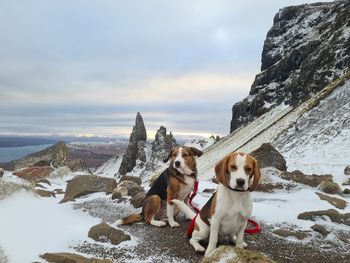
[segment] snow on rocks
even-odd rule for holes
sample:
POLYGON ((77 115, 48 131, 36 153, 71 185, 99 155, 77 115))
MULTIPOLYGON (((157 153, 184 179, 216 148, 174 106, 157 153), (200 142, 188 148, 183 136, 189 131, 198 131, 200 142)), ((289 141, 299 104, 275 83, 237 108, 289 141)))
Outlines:
POLYGON ((73 253, 46 253, 40 256, 40 257, 45 260, 49 262, 60 263, 68 262, 71 263, 112 263, 112 261, 108 259, 89 258, 73 253))

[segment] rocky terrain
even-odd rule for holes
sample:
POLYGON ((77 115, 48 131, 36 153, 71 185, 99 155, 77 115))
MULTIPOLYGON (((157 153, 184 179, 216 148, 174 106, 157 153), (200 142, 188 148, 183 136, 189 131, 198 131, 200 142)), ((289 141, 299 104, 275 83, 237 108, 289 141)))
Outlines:
POLYGON ((321 90, 328 84, 342 75, 350 68, 350 2, 345 0, 331 2, 300 5, 283 8, 274 17, 272 27, 267 34, 262 53, 261 73, 256 76, 248 97, 234 105, 232 109, 231 132, 237 129, 281 104, 296 106, 313 96, 317 92, 321 90))

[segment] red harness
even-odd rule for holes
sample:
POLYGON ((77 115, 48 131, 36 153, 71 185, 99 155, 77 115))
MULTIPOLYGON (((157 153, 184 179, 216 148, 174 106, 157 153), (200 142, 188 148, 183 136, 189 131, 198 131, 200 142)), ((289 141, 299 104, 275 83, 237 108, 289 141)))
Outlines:
MULTIPOLYGON (((196 196, 198 189, 198 181, 196 180, 194 184, 194 188, 192 193, 189 199, 189 203, 193 209, 197 212, 197 214, 192 220, 187 230, 187 236, 190 237, 191 237, 194 230, 195 225, 195 221, 198 215, 199 211, 199 209, 195 207, 192 203, 193 198, 196 196)), ((245 233, 250 234, 256 234, 262 231, 262 229, 258 223, 251 219, 248 219, 248 224, 252 225, 253 227, 245 229, 245 233)))

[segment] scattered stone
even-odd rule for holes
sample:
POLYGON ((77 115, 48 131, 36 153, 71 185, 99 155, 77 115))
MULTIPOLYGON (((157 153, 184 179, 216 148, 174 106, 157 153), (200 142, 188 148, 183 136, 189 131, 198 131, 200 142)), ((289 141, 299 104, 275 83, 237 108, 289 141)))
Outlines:
POLYGON ((131 181, 137 183, 139 185, 141 185, 142 181, 141 182, 141 178, 134 176, 130 176, 124 175, 120 178, 119 183, 121 183, 123 181, 131 181))
POLYGON ((296 170, 292 172, 284 172, 281 174, 281 178, 286 180, 290 180, 295 182, 300 183, 314 187, 316 187, 321 183, 324 181, 332 181, 332 175, 318 175, 312 174, 314 175, 308 175, 304 174, 300 171, 298 170, 296 170))
POLYGON ((347 180, 347 181, 342 184, 344 185, 350 185, 350 179, 347 180))
POLYGON ((345 200, 320 193, 315 193, 321 198, 319 199, 324 200, 336 207, 336 208, 343 209, 346 207, 347 203, 345 200))
POLYGON ((67 187, 65 193, 64 199, 59 203, 63 203, 69 201, 75 201, 75 198, 92 193, 99 192, 112 193, 113 189, 117 187, 117 183, 114 179, 91 175, 81 175, 83 176, 78 176, 68 181, 67 187))
POLYGON ((144 190, 141 186, 134 182, 128 181, 122 181, 119 186, 127 188, 128 194, 128 195, 132 197, 141 192, 144 192, 144 190))
POLYGON ((65 192, 61 189, 55 189, 52 191, 56 194, 65 194, 65 192))
POLYGON ((87 167, 82 159, 72 159, 74 160, 69 160, 67 161, 67 165, 73 173, 74 172, 85 172, 91 174, 91 172, 88 167, 87 167))
POLYGON ((324 181, 319 184, 318 189, 319 189, 326 193, 331 194, 342 194, 342 190, 338 184, 332 181, 324 181))
POLYGON ((45 179, 41 179, 35 182, 38 183, 43 183, 48 185, 51 186, 51 184, 49 180, 45 179))
POLYGON ((4 174, 4 169, 2 168, 0 168, 0 179, 4 174))
POLYGON ((270 143, 264 143, 257 149, 250 153, 257 160, 259 164, 260 168, 271 167, 273 167, 281 171, 286 171, 287 167, 286 165, 286 161, 283 156, 283 155, 278 152, 270 143))
POLYGON ((288 230, 290 229, 277 229, 273 231, 273 233, 280 236, 285 238, 290 237, 294 237, 300 240, 302 240, 306 238, 307 236, 307 234, 303 232, 288 230))
POLYGON ((267 192, 270 193, 277 189, 279 189, 279 190, 284 188, 283 184, 281 183, 260 183, 256 189, 255 191, 263 192, 267 192))
POLYGON ((217 263, 221 262, 234 263, 238 262, 241 263, 274 263, 274 261, 266 256, 259 253, 259 252, 247 249, 241 249, 235 248, 231 246, 223 245, 225 246, 220 246, 216 249, 213 252, 209 257, 203 257, 200 262, 203 263, 217 263))
POLYGON ((120 186, 116 188, 115 188, 112 193, 112 200, 117 199, 124 197, 128 195, 128 189, 126 187, 120 186))
POLYGON ((317 217, 328 217, 330 218, 332 222, 348 225, 350 226, 350 213, 348 213, 342 214, 337 211, 333 209, 327 209, 329 210, 324 210, 312 211, 304 212, 298 215, 298 219, 306 220, 310 220, 315 221, 317 217))
POLYGON ((319 224, 316 224, 314 225, 310 228, 317 232, 323 235, 324 236, 326 236, 331 232, 327 230, 324 226, 319 224))
POLYGON ((122 231, 117 229, 110 226, 104 222, 101 223, 92 227, 89 231, 88 236, 96 241, 101 242, 108 242, 114 244, 112 245, 117 245, 122 242, 131 239, 129 235, 126 234, 122 231))
POLYGON ((108 259, 89 258, 83 257, 83 256, 71 253, 45 253, 44 255, 40 255, 40 257, 49 262, 56 263, 112 263, 112 261, 108 259))
POLYGON ((35 189, 35 193, 42 197, 55 197, 55 193, 53 191, 49 191, 41 189, 35 189))
POLYGON ((13 173, 13 175, 15 175, 33 183, 34 183, 37 181, 49 176, 54 169, 53 168, 49 166, 39 167, 34 166, 32 167, 28 167, 13 173))
POLYGON ((133 128, 131 135, 130 134, 129 144, 125 153, 122 160, 118 173, 122 175, 124 175, 127 173, 132 171, 136 164, 137 156, 139 153, 140 148, 142 148, 142 143, 146 142, 147 136, 146 130, 144 124, 142 117, 138 111, 136 118, 135 125, 133 128))
POLYGON ((347 244, 349 244, 350 242, 348 238, 347 240, 347 238, 343 236, 339 236, 338 239, 347 244))
POLYGON ((350 175, 350 165, 347 165, 344 170, 344 174, 346 175, 350 175))
POLYGON ((60 167, 56 169, 50 174, 50 178, 63 178, 69 175, 72 175, 72 172, 68 166, 64 166, 60 167))
POLYGON ((64 142, 60 142, 50 147, 36 153, 31 154, 19 160, 15 161, 15 170, 18 170, 26 167, 37 166, 50 166, 59 167, 64 165, 66 161, 67 157, 67 152, 68 154, 67 148, 64 142))
POLYGON ((344 188, 343 194, 350 194, 350 189, 346 188, 345 190, 344 188))
POLYGON ((144 199, 145 199, 146 195, 146 193, 145 192, 141 192, 135 195, 130 199, 130 203, 135 207, 133 208, 137 208, 142 207, 144 199))
POLYGON ((211 181, 214 183, 218 184, 218 182, 216 178, 217 177, 213 177, 211 181))
POLYGON ((46 189, 48 189, 42 185, 38 183, 37 184, 36 182, 35 187, 46 189))

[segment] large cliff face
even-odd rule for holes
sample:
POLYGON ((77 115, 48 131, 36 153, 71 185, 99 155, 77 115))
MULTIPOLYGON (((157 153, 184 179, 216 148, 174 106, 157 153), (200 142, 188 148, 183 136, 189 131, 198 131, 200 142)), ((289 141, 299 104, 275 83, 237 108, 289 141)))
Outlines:
POLYGON ((274 18, 273 26, 269 31, 263 47, 261 72, 256 76, 249 95, 242 101, 235 104, 232 109, 231 132, 267 112, 271 109, 283 103, 294 106, 298 105, 309 98, 316 92, 322 89, 330 82, 346 72, 350 67, 350 2, 342 0, 328 3, 318 3, 287 7, 280 10, 274 18))

